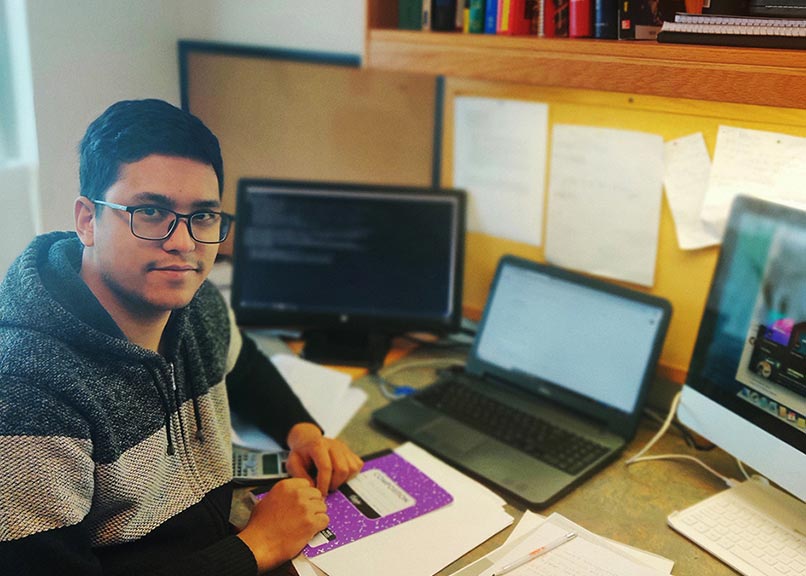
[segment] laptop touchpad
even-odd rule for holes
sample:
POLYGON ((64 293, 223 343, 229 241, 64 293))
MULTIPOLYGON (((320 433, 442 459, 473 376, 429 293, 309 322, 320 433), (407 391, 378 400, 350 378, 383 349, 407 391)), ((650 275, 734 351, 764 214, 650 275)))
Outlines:
POLYGON ((414 434, 414 438, 425 442, 435 450, 444 451, 451 455, 460 455, 470 451, 488 440, 485 436, 471 429, 460 427, 450 421, 440 418, 418 429, 414 434))

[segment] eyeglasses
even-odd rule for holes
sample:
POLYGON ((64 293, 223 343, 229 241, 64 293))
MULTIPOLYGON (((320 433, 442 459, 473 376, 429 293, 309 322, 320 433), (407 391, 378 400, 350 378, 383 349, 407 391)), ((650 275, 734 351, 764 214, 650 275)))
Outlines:
POLYGON ((170 237, 175 230, 180 219, 186 219, 189 233, 194 241, 205 244, 217 244, 222 242, 227 238, 234 216, 226 213, 207 210, 201 210, 188 214, 179 213, 169 209, 151 205, 133 206, 127 206, 104 201, 92 200, 93 204, 128 212, 130 216, 130 227, 132 234, 136 237, 147 240, 164 240, 170 237))

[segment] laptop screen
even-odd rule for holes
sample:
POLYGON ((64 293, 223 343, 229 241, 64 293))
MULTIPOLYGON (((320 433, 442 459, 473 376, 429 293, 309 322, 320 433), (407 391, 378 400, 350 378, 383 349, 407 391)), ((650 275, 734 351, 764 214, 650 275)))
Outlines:
POLYGON ((505 257, 496 276, 474 352, 477 359, 490 372, 517 374, 517 385, 544 395, 558 397, 565 391, 573 397, 581 397, 624 414, 632 414, 639 404, 644 384, 653 373, 668 321, 668 304, 663 300, 556 268, 505 257))

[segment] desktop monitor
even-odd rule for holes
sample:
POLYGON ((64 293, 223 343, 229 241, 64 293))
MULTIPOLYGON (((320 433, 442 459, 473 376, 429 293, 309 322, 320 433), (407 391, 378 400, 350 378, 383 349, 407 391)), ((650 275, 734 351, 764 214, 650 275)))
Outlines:
POLYGON ((240 326, 293 328, 303 330, 303 358, 330 363, 380 366, 392 335, 413 331, 445 332, 455 330, 461 321, 465 220, 465 194, 461 191, 397 186, 259 179, 241 179, 238 188, 233 268, 232 305, 240 326))
POLYGON ((760 200, 739 196, 733 203, 678 411, 680 421, 802 500, 806 500, 806 212, 760 200))

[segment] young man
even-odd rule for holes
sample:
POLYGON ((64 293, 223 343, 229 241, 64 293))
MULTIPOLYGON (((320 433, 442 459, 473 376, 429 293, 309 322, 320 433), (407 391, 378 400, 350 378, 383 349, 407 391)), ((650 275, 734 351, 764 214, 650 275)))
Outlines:
POLYGON ((329 524, 323 497, 361 469, 361 460, 341 442, 325 437, 274 367, 238 329, 220 293, 205 280, 232 220, 220 210, 223 170, 218 140, 197 118, 158 99, 115 103, 90 125, 80 145, 80 196, 75 203, 75 233, 56 232, 37 237, 11 267, 0 289, 0 565, 3 573, 19 575, 200 574, 252 575, 277 566, 294 556, 314 534, 329 524), (255 508, 246 527, 236 535, 229 524, 232 490, 229 404, 291 448, 288 469, 293 477, 277 484, 255 508))

